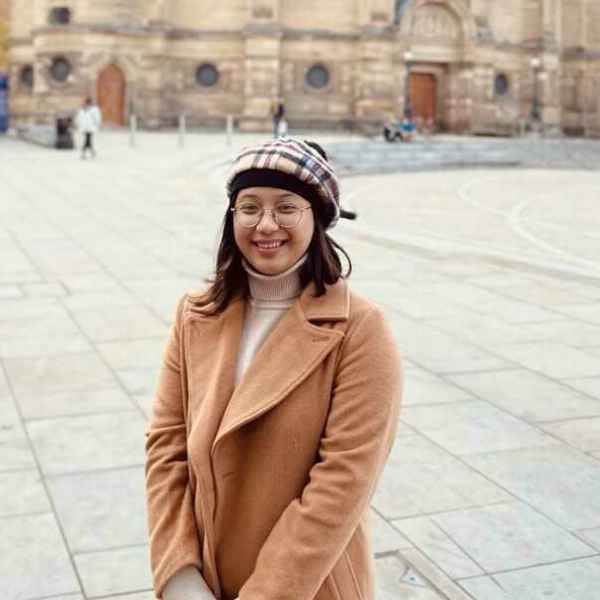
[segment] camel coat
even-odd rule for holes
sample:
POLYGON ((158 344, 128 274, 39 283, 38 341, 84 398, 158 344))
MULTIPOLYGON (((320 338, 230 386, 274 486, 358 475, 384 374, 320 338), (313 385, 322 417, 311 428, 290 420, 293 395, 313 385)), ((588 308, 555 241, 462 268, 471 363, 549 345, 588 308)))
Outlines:
POLYGON ((248 600, 374 600, 373 561, 368 532, 369 500, 394 439, 400 402, 400 361, 389 330, 379 308, 351 293, 342 279, 317 299, 310 284, 268 337, 237 387, 234 380, 245 306, 244 299, 234 300, 220 316, 206 317, 195 310, 193 294, 182 299, 165 353, 151 420, 146 433, 146 480, 151 560, 155 590, 159 598, 168 579, 185 565, 196 565, 217 598, 248 600))

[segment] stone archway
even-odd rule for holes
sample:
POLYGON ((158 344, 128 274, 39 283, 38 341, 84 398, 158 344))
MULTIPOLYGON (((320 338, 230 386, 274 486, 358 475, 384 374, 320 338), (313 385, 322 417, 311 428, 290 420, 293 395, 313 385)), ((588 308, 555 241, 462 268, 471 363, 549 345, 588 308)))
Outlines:
POLYGON ((477 29, 473 15, 465 0, 418 0, 407 4, 404 16, 400 22, 400 33, 404 39, 408 36, 441 37, 461 44, 467 44, 473 37, 477 29))
POLYGON ((97 81, 97 99, 100 110, 101 110, 104 123, 120 126, 125 125, 125 113, 126 81, 125 76, 121 68, 114 64, 109 64, 99 73, 97 81))

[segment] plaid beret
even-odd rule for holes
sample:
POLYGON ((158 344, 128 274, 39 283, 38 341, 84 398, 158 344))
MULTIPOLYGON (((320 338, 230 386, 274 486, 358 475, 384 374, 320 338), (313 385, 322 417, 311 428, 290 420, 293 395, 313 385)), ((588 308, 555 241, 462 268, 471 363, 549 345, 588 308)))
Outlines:
MULTIPOLYGON (((333 227, 340 217, 339 184, 336 175, 328 161, 314 148, 305 142, 294 138, 278 138, 256 146, 244 149, 234 160, 226 182, 227 194, 230 199, 240 190, 237 184, 245 174, 255 173, 259 170, 273 171, 280 174, 287 179, 294 177, 300 182, 300 189, 304 188, 316 191, 316 197, 324 203, 326 211, 331 216, 331 220, 327 223, 327 228, 333 227)), ((248 177, 244 180, 248 183, 248 177)))

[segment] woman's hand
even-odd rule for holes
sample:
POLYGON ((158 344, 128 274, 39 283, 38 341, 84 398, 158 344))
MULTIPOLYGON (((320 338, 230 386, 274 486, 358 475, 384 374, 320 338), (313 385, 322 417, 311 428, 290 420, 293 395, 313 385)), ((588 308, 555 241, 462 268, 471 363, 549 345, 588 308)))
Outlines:
POLYGON ((215 597, 197 568, 192 565, 188 565, 180 570, 168 580, 162 595, 163 600, 215 600, 215 597))

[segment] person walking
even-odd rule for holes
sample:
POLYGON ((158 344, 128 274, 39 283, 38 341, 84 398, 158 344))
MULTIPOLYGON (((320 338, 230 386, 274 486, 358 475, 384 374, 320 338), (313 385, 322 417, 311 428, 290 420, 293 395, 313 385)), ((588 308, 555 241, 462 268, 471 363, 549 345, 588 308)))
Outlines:
POLYGON ((243 150, 235 159, 226 184, 227 198, 215 273, 206 290, 185 294, 177 306, 146 434, 146 497, 154 590, 158 599, 175 600, 374 600, 374 568, 368 521, 370 500, 395 437, 401 397, 401 370, 399 354, 383 312, 370 301, 352 292, 347 281, 352 267, 347 253, 328 233, 340 219, 356 217, 340 207, 338 180, 323 149, 316 143, 286 137, 243 150))
POLYGON ((83 106, 78 112, 76 118, 77 129, 84 135, 84 142, 82 146, 81 155, 82 160, 86 158, 86 151, 90 152, 92 157, 96 157, 96 152, 93 143, 93 137, 98 131, 102 122, 102 116, 98 107, 94 105, 91 98, 87 97, 84 102, 83 106))
POLYGON ((273 105, 272 113, 273 125, 273 138, 282 137, 287 134, 287 122, 285 118, 286 112, 285 106, 282 100, 278 99, 273 105), (283 121, 286 132, 282 132, 281 126, 283 121))

